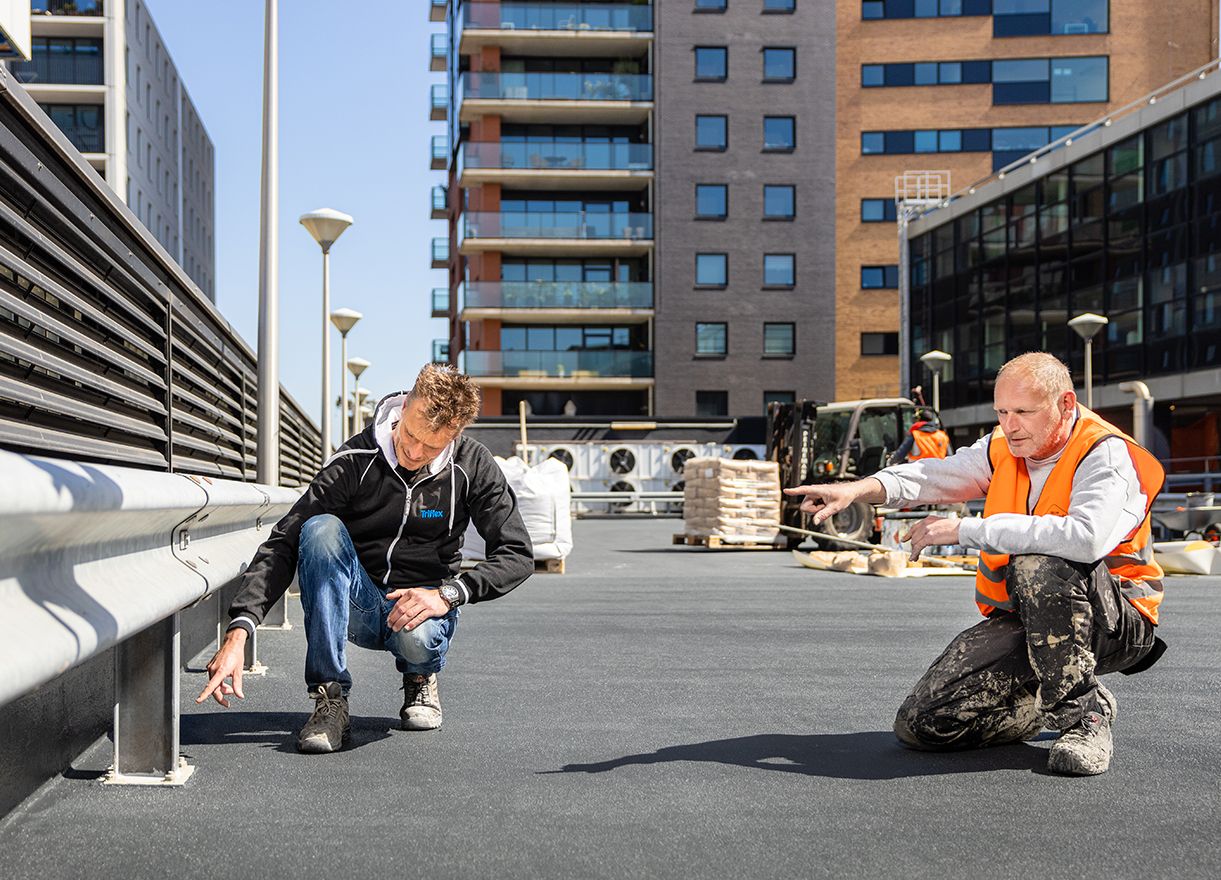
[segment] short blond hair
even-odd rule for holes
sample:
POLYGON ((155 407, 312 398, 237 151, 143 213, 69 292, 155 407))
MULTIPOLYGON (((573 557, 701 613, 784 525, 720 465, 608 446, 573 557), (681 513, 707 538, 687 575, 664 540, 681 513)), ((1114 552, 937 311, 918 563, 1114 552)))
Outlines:
POLYGON ((997 382, 1007 376, 1014 379, 1024 378, 1032 385, 1048 400, 1053 400, 1065 392, 1070 392, 1074 390, 1071 374, 1068 368, 1060 359, 1046 352, 1028 352, 1010 360, 1001 367, 997 375, 997 382))
POLYGON ((476 383, 468 376, 447 365, 429 363, 420 371, 409 394, 409 400, 419 400, 422 414, 432 430, 449 430, 460 431, 476 420, 480 406, 480 394, 476 383))

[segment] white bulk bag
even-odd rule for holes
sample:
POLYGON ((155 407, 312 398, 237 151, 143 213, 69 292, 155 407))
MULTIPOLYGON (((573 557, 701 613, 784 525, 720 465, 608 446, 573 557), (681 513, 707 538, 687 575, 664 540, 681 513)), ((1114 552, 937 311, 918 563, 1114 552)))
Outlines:
MULTIPOLYGON (((495 457, 517 498, 519 511, 533 543, 534 557, 538 559, 565 559, 573 546, 570 506, 569 472, 559 459, 549 458, 532 468, 517 456, 506 459, 495 457)), ((462 553, 464 559, 481 560, 485 555, 485 544, 472 523, 466 531, 462 553)))

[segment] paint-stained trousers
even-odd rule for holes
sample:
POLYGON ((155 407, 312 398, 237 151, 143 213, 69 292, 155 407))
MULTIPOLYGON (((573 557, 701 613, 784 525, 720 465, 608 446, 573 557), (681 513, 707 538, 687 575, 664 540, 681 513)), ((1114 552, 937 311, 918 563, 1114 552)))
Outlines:
POLYGON ((1007 577, 1008 592, 1017 610, 997 613, 958 635, 927 671, 898 710, 894 732, 908 746, 926 749, 964 749, 1021 741, 1045 729, 1067 730, 1091 710, 1109 716, 1110 708, 1100 696, 1097 675, 1136 668, 1154 649, 1156 628, 1123 597, 1117 581, 1103 564, 1082 564, 1042 555, 1011 556, 1007 577))

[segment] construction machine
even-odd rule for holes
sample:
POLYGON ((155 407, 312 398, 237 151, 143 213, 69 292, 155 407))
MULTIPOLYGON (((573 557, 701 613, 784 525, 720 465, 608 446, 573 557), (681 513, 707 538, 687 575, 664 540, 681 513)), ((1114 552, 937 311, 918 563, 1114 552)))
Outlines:
MULTIPOLYGON (((855 480, 868 476, 885 467, 890 454, 898 448, 916 420, 918 405, 909 398, 875 398, 828 403, 811 400, 769 404, 767 431, 767 458, 778 462, 781 486, 787 488, 814 483, 855 480)), ((877 513, 873 505, 859 501, 822 524, 819 529, 830 534, 857 541, 872 540, 876 529, 877 513)), ((785 495, 782 501, 782 521, 786 525, 802 529, 812 529, 810 518, 799 511, 800 499, 785 495)), ((792 544, 800 543, 801 538, 789 538, 792 544)))

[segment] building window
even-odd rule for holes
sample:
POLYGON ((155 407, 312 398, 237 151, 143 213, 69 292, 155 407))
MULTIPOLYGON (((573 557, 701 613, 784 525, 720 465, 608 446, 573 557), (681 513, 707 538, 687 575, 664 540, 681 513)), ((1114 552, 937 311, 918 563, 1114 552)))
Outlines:
POLYGON ((796 400, 795 392, 791 391, 769 391, 765 390, 763 394, 764 416, 768 414, 769 408, 771 403, 782 404, 793 404, 796 400))
POLYGON ((696 416, 709 417, 728 416, 728 392, 723 390, 697 390, 695 394, 696 398, 696 416))
POLYGON ((791 358, 795 353, 795 323, 764 323, 763 352, 764 357, 791 358))
POLYGON ((974 16, 986 16, 992 14, 993 0, 862 0, 862 19, 873 20, 887 18, 920 18, 974 16))
POLYGON ((762 49, 763 63, 763 82, 792 82, 795 78, 796 52, 795 48, 777 48, 773 47, 762 49))
POLYGON ((890 198, 870 198, 861 200, 861 221, 866 223, 881 222, 895 222, 897 218, 897 209, 894 200, 890 198))
POLYGON ((764 219, 773 220, 792 220, 795 215, 795 185, 764 185, 763 190, 763 213, 764 219))
POLYGON ((727 185, 715 184, 697 184, 695 188, 696 206, 695 215, 697 219, 713 219, 722 220, 727 217, 728 201, 728 190, 727 185))
POLYGON ((791 288, 795 286, 795 254, 765 254, 763 266, 764 270, 763 287, 776 287, 791 288))
POLYGON ((1104 56, 1010 59, 990 61, 911 62, 861 65, 861 83, 863 88, 938 85, 993 84, 993 104, 1062 103, 1102 102, 1108 101, 1108 58, 1104 56))
POLYGON ((793 151, 795 147, 795 117, 789 116, 765 116, 763 122, 764 150, 771 151, 793 151))
POLYGON ((727 147, 727 117, 723 115, 696 115, 695 120, 695 148, 699 150, 724 151, 727 147))
POLYGON ((795 11, 796 4, 796 0, 763 0, 763 7, 762 11, 765 13, 791 13, 795 11))
POLYGON ((727 64, 728 50, 724 47, 695 47, 695 80, 700 81, 724 81, 727 77, 727 64))
POLYGON ((898 276, 898 266, 894 264, 887 265, 861 266, 861 288, 866 289, 897 289, 899 285, 898 276))
POLYGON ((712 287, 723 288, 727 286, 727 253, 697 253, 695 266, 696 276, 695 282, 697 287, 712 287))
POLYGON ((695 353, 697 357, 724 357, 727 353, 727 324, 723 322, 699 322, 695 324, 696 344, 695 353))
POLYGON ((896 331, 888 333, 860 333, 861 356, 878 356, 897 355, 899 350, 899 335, 896 331))
POLYGON ((1109 0, 993 0, 993 33, 995 37, 1013 37, 1037 35, 1065 35, 1109 32, 1109 0))
POLYGON ((727 5, 727 0, 695 0, 695 11, 700 12, 725 12, 727 5))
POLYGON ((934 85, 983 84, 992 82, 992 62, 985 60, 973 61, 911 62, 861 65, 862 87, 898 87, 934 85))
MULTIPOLYGON (((88 104, 55 104, 40 106, 77 150, 83 153, 96 152, 104 152, 105 143, 102 105, 88 104)), ((139 165, 140 156, 137 152, 137 161, 139 165)), ((139 128, 136 133, 139 139, 139 128)))
POLYGON ((862 155, 948 152, 993 152, 993 170, 999 169, 1036 150, 1077 130, 1080 126, 1070 126, 997 128, 907 131, 865 131, 861 133, 862 155))

